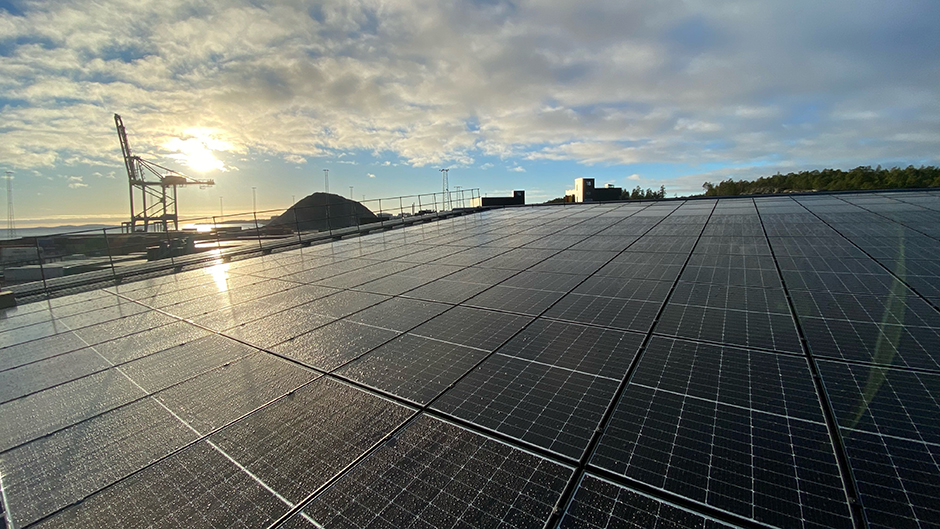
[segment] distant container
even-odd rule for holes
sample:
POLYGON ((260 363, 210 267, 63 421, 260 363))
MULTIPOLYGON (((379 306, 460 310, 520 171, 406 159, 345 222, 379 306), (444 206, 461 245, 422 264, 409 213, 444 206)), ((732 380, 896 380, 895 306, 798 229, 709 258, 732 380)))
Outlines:
POLYGON ((525 205, 525 190, 515 190, 512 197, 475 197, 473 200, 473 207, 507 206, 512 205, 525 205))
POLYGON ((39 257, 38 249, 34 246, 5 246, 0 248, 0 261, 4 264, 22 263, 29 262, 38 261, 39 257))

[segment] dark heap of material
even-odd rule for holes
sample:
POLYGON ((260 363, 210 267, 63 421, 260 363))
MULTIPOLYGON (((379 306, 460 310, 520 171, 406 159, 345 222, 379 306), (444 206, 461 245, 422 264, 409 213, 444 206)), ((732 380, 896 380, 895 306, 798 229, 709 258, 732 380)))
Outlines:
POLYGON ((377 217, 367 208, 358 202, 347 199, 339 195, 317 192, 303 198, 279 216, 274 219, 266 226, 270 227, 285 226, 296 229, 322 231, 332 229, 337 229, 377 221, 377 217))

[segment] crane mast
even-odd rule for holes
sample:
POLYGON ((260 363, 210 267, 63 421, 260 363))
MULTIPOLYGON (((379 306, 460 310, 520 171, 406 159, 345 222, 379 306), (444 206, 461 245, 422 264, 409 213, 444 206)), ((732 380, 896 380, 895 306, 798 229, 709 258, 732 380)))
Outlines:
POLYGON ((130 221, 123 223, 125 231, 169 231, 171 222, 173 231, 178 229, 177 186, 198 185, 205 187, 214 185, 214 180, 198 180, 144 159, 132 154, 121 115, 114 114, 114 120, 121 147, 129 182, 130 198, 130 221), (139 210, 135 206, 135 191, 139 193, 140 201, 139 210))

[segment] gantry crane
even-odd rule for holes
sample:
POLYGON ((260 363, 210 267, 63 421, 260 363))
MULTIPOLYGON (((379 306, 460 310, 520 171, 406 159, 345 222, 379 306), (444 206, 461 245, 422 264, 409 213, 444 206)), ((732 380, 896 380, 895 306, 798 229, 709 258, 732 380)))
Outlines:
POLYGON ((126 132, 120 115, 114 114, 115 123, 129 180, 131 217, 129 222, 124 222, 125 231, 135 232, 141 224, 144 231, 169 231, 169 223, 172 223, 173 230, 178 230, 177 186, 199 185, 203 188, 214 185, 214 180, 198 180, 131 154, 126 132), (141 192, 141 210, 135 210, 135 188, 141 192), (148 181, 147 178, 156 178, 148 181))

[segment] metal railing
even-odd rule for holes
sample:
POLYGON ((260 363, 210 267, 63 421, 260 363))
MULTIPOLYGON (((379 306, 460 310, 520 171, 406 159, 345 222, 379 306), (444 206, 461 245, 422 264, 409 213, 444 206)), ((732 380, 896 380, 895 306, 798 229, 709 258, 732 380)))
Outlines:
POLYGON ((480 200, 479 188, 434 193, 355 201, 342 200, 336 195, 314 194, 313 205, 301 205, 305 199, 290 208, 181 219, 179 231, 144 232, 128 232, 122 227, 83 230, 0 241, 3 276, 0 286, 4 290, 12 290, 18 300, 29 300, 107 285, 163 273, 171 273, 323 242, 474 211, 480 200))

